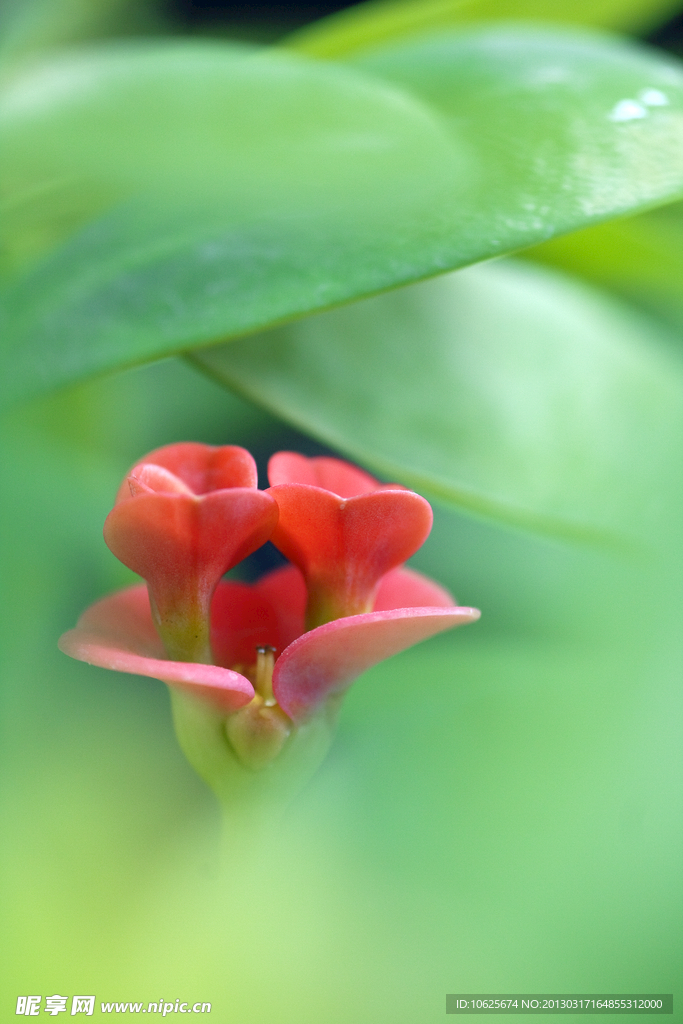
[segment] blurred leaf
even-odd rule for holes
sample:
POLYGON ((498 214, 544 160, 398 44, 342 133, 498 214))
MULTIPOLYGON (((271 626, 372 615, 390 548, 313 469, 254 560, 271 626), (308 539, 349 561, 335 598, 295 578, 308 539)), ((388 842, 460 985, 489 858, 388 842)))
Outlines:
POLYGON ((582 24, 642 32, 658 25, 681 6, 678 0, 373 0, 334 14, 292 34, 284 43, 289 47, 316 57, 337 58, 395 39, 435 29, 471 22, 494 20, 519 19, 582 24))
POLYGON ((156 24, 151 3, 140 0, 4 0, 0 9, 0 59, 5 62, 26 58, 35 53, 87 39, 128 31, 132 28, 145 29, 156 24))
POLYGON ((683 204, 673 204, 667 207, 645 213, 633 218, 615 220, 555 239, 529 249, 522 254, 525 258, 558 267, 597 283, 623 297, 635 302, 673 327, 680 337, 683 332, 683 204))
POLYGON ((287 54, 196 43, 112 48, 59 60, 11 80, 0 101, 0 141, 3 147, 7 281, 4 314, 5 355, 0 371, 6 401, 98 372, 208 344, 527 245, 609 216, 673 198, 683 191, 683 76, 677 63, 604 36, 564 31, 507 28, 444 36, 374 53, 361 67, 392 80, 392 84, 332 64, 314 63, 287 54))
POLYGON ((219 379, 308 432, 391 478, 461 508, 539 531, 586 538, 616 534, 633 536, 659 530, 678 479, 683 420, 683 367, 668 356, 657 328, 604 297, 553 273, 520 263, 482 266, 374 298, 195 355, 194 359, 219 379))
POLYGON ((262 53, 222 44, 180 43, 114 48, 61 59, 12 80, 0 102, 4 186, 6 262, 16 273, 8 288, 4 336, 15 346, 2 380, 16 394, 74 379, 92 372, 163 355, 189 345, 207 342, 442 269, 453 246, 442 222, 452 220, 465 162, 462 145, 447 134, 439 118, 409 96, 350 70, 278 53, 262 53), (70 235, 74 236, 31 272, 35 258, 70 235), (15 279, 19 265, 30 269, 15 279))

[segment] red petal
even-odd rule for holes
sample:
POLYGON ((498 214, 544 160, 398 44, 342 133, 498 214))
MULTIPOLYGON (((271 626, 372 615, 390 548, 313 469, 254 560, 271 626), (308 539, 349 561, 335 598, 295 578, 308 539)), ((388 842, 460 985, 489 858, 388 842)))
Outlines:
MULTIPOLYGON (((260 645, 274 646, 278 656, 298 637, 303 634, 307 594, 303 575, 296 566, 288 565, 270 572, 252 585, 234 581, 222 581, 217 587, 211 607, 211 641, 216 663, 229 667, 238 664, 251 665, 255 659, 255 648, 260 645)), ((452 608, 455 603, 448 591, 421 574, 406 568, 398 568, 387 574, 380 584, 374 612, 423 606, 452 608)))
POLYGON ((423 607, 374 612, 340 619, 317 628, 295 640, 274 664, 273 691, 280 706, 295 721, 304 720, 329 697, 343 692, 356 677, 375 664, 437 633, 478 619, 480 614, 476 609, 461 607, 423 607))
MULTIPOLYGON (((253 458, 248 451, 238 446, 213 446, 192 442, 183 442, 162 447, 152 451, 134 465, 130 472, 145 464, 154 464, 168 470, 183 481, 193 493, 198 495, 217 490, 232 488, 257 488, 257 469, 253 458)), ((126 478, 119 489, 116 503, 131 496, 126 478)))
POLYGON ((248 703, 255 694, 249 680, 237 673, 217 666, 165 660, 161 642, 153 625, 146 586, 141 585, 116 593, 94 604, 83 613, 76 627, 63 635, 59 642, 60 649, 73 658, 108 669, 152 677, 206 699, 225 712, 234 711, 248 703))
POLYGON ((268 489, 278 503, 279 518, 271 539, 281 552, 301 569, 306 579, 310 597, 318 592, 332 595, 331 607, 337 607, 337 615, 351 614, 367 607, 373 599, 375 588, 382 576, 405 561, 421 546, 431 530, 432 512, 429 503, 414 492, 403 490, 381 490, 345 499, 319 487, 294 483, 277 485, 268 489))
POLYGON ((276 503, 265 492, 242 488, 212 492, 197 498, 179 494, 141 493, 117 504, 107 518, 104 529, 105 541, 117 558, 148 581, 159 605, 172 604, 176 596, 193 588, 203 595, 209 595, 222 575, 268 539, 278 515, 276 503))
POLYGON ((269 601, 277 616, 279 635, 281 639, 281 645, 274 644, 279 653, 305 631, 305 613, 307 597, 306 585, 301 571, 295 565, 287 565, 266 574, 255 585, 255 589, 269 601))
POLYGON ((274 646, 278 655, 295 639, 303 633, 306 599, 305 583, 299 570, 294 566, 285 566, 269 573, 253 585, 232 581, 222 581, 217 587, 211 607, 211 641, 215 659, 220 665, 231 666, 238 664, 251 665, 255 660, 255 647, 262 645, 274 646))
POLYGON ((235 581, 222 581, 216 589, 211 607, 211 644, 216 662, 227 667, 238 665, 249 666, 256 662, 256 646, 267 645, 275 647, 278 652, 283 650, 289 641, 282 635, 278 614, 271 601, 255 587, 235 581))
POLYGON ((348 497, 376 490, 381 486, 374 478, 357 467, 342 460, 324 456, 309 458, 294 452, 283 451, 275 454, 270 460, 268 466, 268 478, 271 486, 290 483, 298 483, 316 486, 332 492, 342 497, 348 497))

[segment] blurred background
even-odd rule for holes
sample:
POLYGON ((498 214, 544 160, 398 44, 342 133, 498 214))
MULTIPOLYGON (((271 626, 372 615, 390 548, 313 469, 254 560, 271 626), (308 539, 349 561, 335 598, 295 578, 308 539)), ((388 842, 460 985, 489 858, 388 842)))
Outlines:
MULTIPOLYGON (((300 28, 335 13, 359 5, 355 4, 328 2, 290 3, 270 1, 245 3, 224 0, 154 0, 153 4, 137 5, 138 28, 144 16, 150 26, 154 24, 186 33, 221 34, 230 37, 245 37, 263 41, 275 41, 300 28), (145 11, 144 15, 140 15, 140 7, 145 11)), ((648 43, 661 47, 679 55, 683 52, 683 13, 676 11, 669 17, 662 20, 654 4, 653 17, 640 34, 648 43)), ((128 17, 136 18, 132 10, 128 17)))
POLYGON ((223 32, 227 34, 244 33, 256 38, 268 38, 273 40, 307 24, 354 5, 330 2, 288 3, 228 3, 211 0, 196 3, 183 0, 171 0, 160 6, 160 13, 172 22, 181 26, 186 30, 205 32, 223 32))
MULTIPOLYGON (((120 481, 133 460, 154 447, 182 440, 244 445, 256 455, 262 474, 270 453, 286 447, 312 454, 330 450, 217 384, 180 357, 110 375, 27 404, 4 417, 2 454, 2 933, 1 1020, 13 1018, 17 995, 95 994, 98 1001, 211 1001, 212 1019, 227 1024, 423 1024, 443 1018, 445 992, 633 993, 674 991, 674 1020, 681 977, 681 565, 680 514, 673 506, 654 559, 537 537, 436 506, 434 532, 413 563, 484 612, 480 623, 418 647, 370 671, 349 692, 332 754, 264 847, 227 880, 218 874, 218 807, 177 748, 164 684, 74 663, 56 649, 57 638, 93 600, 133 579, 101 541, 101 527, 120 481)), ((140 11, 132 3, 117 32, 210 34, 268 42, 347 5, 166 1, 140 11)), ((683 53, 683 13, 646 32, 654 44, 683 53)), ((545 262, 571 261, 551 248, 536 255, 545 262)), ((657 305, 645 286, 632 308, 657 305)), ((268 566, 267 552, 244 569, 252 575, 268 566)))

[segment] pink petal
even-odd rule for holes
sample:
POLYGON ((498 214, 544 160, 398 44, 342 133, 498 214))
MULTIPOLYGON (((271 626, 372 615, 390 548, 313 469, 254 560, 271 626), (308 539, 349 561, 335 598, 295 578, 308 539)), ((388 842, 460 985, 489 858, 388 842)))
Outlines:
POLYGON ((194 492, 177 476, 166 469, 153 463, 143 463, 130 472, 127 478, 131 497, 143 493, 180 494, 187 496, 194 496, 194 492))
MULTIPOLYGON (((253 457, 245 449, 238 446, 213 446, 192 442, 182 442, 161 447, 147 454, 132 467, 130 474, 143 464, 152 464, 162 467, 181 479, 194 494, 200 495, 211 491, 237 487, 257 488, 257 470, 253 457)), ((122 484, 117 495, 116 503, 131 496, 127 479, 122 484)))
POLYGON ((300 721, 306 718, 329 697, 343 692, 356 677, 376 663, 442 631, 474 621, 481 615, 476 609, 461 607, 419 607, 375 612, 339 619, 319 627, 295 640, 276 661, 273 679, 273 690, 278 703, 293 720, 300 721))
POLYGON ((453 607, 457 603, 450 593, 434 581, 418 572, 406 567, 399 567, 386 574, 380 583, 372 611, 378 611, 425 606, 438 607, 453 607))
POLYGON ((342 497, 348 497, 377 490, 380 486, 374 478, 357 467, 342 460, 324 456, 309 458, 294 452, 283 451, 275 454, 270 460, 268 466, 268 478, 271 485, 291 483, 299 483, 312 485, 328 490, 342 497))
POLYGON ((73 658, 108 669, 152 677, 206 699, 224 712, 234 711, 250 702, 254 695, 252 684, 239 673, 211 665, 165 660, 163 646, 156 632, 151 616, 147 587, 140 585, 116 593, 99 601, 86 610, 80 618, 76 627, 63 635, 59 642, 60 649, 73 658))

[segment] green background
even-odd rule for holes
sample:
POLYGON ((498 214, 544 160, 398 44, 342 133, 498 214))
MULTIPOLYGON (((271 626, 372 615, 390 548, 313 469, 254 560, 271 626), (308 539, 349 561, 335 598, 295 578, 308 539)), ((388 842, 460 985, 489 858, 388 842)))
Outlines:
POLYGON ((435 531, 415 563, 485 611, 481 623, 408 652, 372 670, 350 691, 330 758, 262 850, 227 880, 218 877, 217 808, 176 748, 164 685, 68 662, 55 648, 55 640, 89 601, 124 581, 125 573, 100 542, 100 526, 119 478, 136 453, 177 437, 250 442, 267 449, 275 425, 179 363, 169 362, 74 391, 14 417, 4 451, 5 580, 9 582, 3 617, 5 663, 3 1000, 8 1017, 17 994, 94 993, 100 1000, 208 1000, 220 1021, 435 1021, 443 1016, 445 991, 673 991, 678 987, 680 932, 680 572, 672 548, 656 567, 528 537, 437 509, 435 531))
MULTIPOLYGON (((683 554, 680 531, 683 386, 680 204, 599 225, 595 221, 680 197, 681 66, 603 35, 576 38, 577 28, 513 30, 509 64, 496 62, 501 29, 448 34, 463 21, 554 16, 533 1, 438 3, 407 4, 370 4, 287 42, 292 51, 349 57, 344 68, 280 54, 262 67, 292 87, 280 135, 268 121, 268 88, 262 88, 258 126, 270 127, 263 147, 244 102, 240 153, 229 167, 254 189, 240 207, 233 181, 186 144, 198 127, 190 101, 167 152, 183 159, 164 168, 145 136, 155 112, 138 105, 154 72, 161 84, 159 137, 165 137, 179 94, 174 62, 156 37, 167 29, 150 14, 143 31, 155 37, 145 58, 106 45, 103 92, 52 91, 48 75, 27 107, 0 107, 5 156, 3 398, 34 397, 3 415, 0 459, 2 771, 0 1021, 14 1019, 17 995, 95 994, 100 1001, 208 1001, 221 1024, 424 1024, 444 1018, 446 992, 673 992, 677 1020, 682 964, 681 634, 683 554), (55 642, 89 603, 133 578, 104 547, 100 528, 127 467, 151 448, 181 440, 244 444, 264 462, 277 449, 332 450, 423 491, 435 502, 435 530, 413 564, 483 611, 481 622, 433 640, 376 667, 353 685, 329 759, 261 844, 220 874, 218 806, 177 749, 164 684, 89 667, 60 655, 55 642), (667 80, 672 106, 628 125, 612 124, 599 176, 584 173, 616 100, 667 80), (137 149, 103 151, 93 130, 109 88, 136 113, 137 149), (534 142, 540 102, 560 161, 542 210, 519 212, 546 180, 517 138, 534 142), (519 72, 547 43, 565 78, 539 90, 519 72), (387 148, 348 155, 355 124, 374 131, 381 112, 387 148), (532 243, 519 260, 503 260, 417 283, 431 274, 532 243), (445 75, 435 56, 443 44, 482 75, 445 75), (303 96, 307 104, 280 177, 270 159, 285 142, 303 96), (315 148, 331 108, 347 113, 346 132, 315 148), (211 210, 219 195, 225 242, 221 249, 211 210), (413 45, 407 36, 421 26, 442 35, 413 45), (243 304, 223 285, 238 267, 243 304), (602 208, 587 207, 609 166, 602 208), (210 191, 211 203, 189 202, 198 181, 210 191), (482 95, 507 101, 484 116, 482 95), (377 172, 366 192, 357 188, 370 167, 377 172), (484 165, 492 191, 476 187, 484 165)), ((123 4, 27 3, 3 44, 10 80, 24 53, 142 29, 123 4)), ((553 5, 561 21, 639 32, 662 22, 674 4, 553 5)), ((200 99, 237 68, 233 44, 174 41, 173 48, 200 99)), ((47 53, 51 68, 93 67, 92 50, 75 62, 47 53)), ((220 116, 220 96, 203 115, 220 116)))

